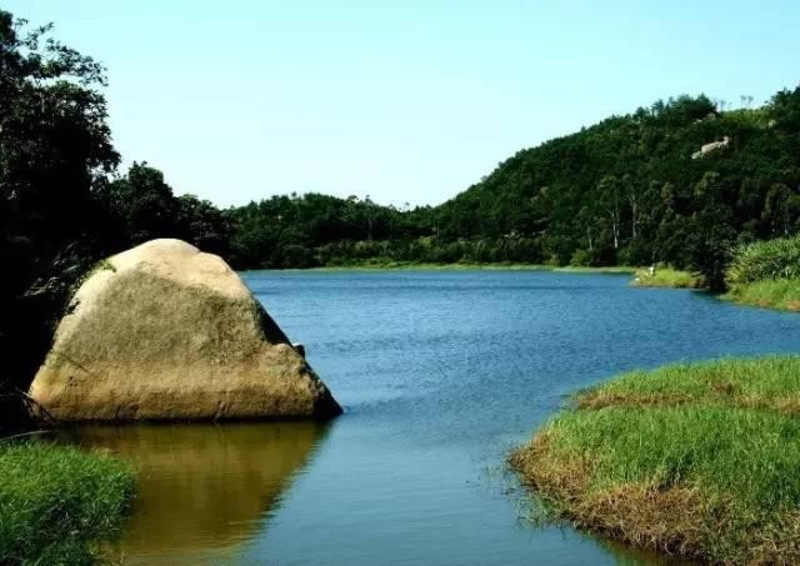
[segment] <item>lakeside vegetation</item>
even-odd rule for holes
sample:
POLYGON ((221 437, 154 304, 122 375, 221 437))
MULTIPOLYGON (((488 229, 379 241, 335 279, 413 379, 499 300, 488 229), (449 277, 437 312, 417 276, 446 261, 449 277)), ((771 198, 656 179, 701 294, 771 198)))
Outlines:
POLYGON ((739 304, 789 311, 800 311, 800 279, 783 279, 781 280, 764 280, 734 287, 727 292, 723 297, 739 304))
POLYGON ((511 454, 510 461, 524 483, 542 499, 547 516, 567 520, 581 528, 592 529, 633 545, 681 557, 718 563, 795 563, 800 561, 797 502, 800 498, 800 421, 796 418, 800 407, 800 356, 772 357, 742 360, 729 359, 697 364, 677 364, 650 372, 636 371, 577 394, 574 407, 566 409, 539 430, 529 444, 511 454))
POLYGON ((407 261, 403 262, 372 260, 361 262, 355 262, 344 265, 331 265, 319 267, 303 268, 286 268, 286 270, 332 271, 343 270, 412 270, 435 271, 481 270, 498 271, 546 271, 566 273, 624 274, 634 274, 638 268, 623 266, 582 267, 567 266, 563 267, 543 264, 534 264, 503 262, 491 263, 472 263, 468 262, 446 263, 424 263, 407 261))
POLYGON ((724 297, 737 303, 784 310, 800 311, 800 235, 754 243, 739 247, 734 253, 726 275, 726 280, 729 290, 724 297))
POLYGON ((100 556, 100 543, 112 540, 118 533, 124 519, 129 511, 135 488, 135 475, 129 465, 108 457, 85 453, 73 448, 53 446, 39 442, 12 444, 0 442, 0 553, 0 564, 93 564, 100 556))
POLYGON ((658 267, 652 276, 647 269, 636 269, 633 285, 639 287, 661 287, 672 288, 701 289, 706 287, 705 280, 701 275, 688 272, 667 267, 658 267))

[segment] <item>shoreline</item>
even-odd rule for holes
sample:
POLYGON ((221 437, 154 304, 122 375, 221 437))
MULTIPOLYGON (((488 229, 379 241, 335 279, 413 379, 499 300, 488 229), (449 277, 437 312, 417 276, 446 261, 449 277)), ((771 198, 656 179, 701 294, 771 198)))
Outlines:
POLYGON ((546 521, 567 521, 580 529, 595 532, 620 542, 669 556, 715 563, 794 563, 800 560, 800 546, 792 534, 797 525, 796 499, 800 492, 800 476, 795 472, 800 463, 800 404, 796 401, 800 388, 796 376, 800 370, 800 356, 785 355, 750 358, 724 358, 705 362, 667 365, 654 370, 630 372, 575 394, 572 405, 555 414, 528 441, 509 455, 508 462, 523 484, 540 500, 539 516, 546 521))
POLYGON ((563 273, 581 273, 634 275, 639 268, 627 266, 589 267, 554 266, 541 264, 507 263, 453 263, 447 264, 394 262, 385 264, 370 264, 366 263, 343 266, 323 266, 303 268, 236 269, 240 272, 326 272, 349 271, 490 271, 539 271, 563 273))

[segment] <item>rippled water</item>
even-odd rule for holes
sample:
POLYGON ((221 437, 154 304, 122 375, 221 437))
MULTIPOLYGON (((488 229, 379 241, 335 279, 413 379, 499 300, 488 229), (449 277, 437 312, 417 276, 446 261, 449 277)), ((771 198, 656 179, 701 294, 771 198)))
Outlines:
POLYGON ((630 288, 626 276, 547 273, 532 271, 323 271, 315 272, 248 272, 244 279, 291 338, 306 345, 309 360, 348 411, 328 427, 302 423, 83 428, 70 433, 71 441, 105 448, 134 460, 142 471, 141 498, 119 549, 129 563, 354 564, 640 564, 654 560, 564 527, 536 526, 524 520, 526 500, 504 468, 504 455, 558 409, 568 393, 622 371, 680 360, 800 350, 800 316, 725 304, 698 292, 630 288))

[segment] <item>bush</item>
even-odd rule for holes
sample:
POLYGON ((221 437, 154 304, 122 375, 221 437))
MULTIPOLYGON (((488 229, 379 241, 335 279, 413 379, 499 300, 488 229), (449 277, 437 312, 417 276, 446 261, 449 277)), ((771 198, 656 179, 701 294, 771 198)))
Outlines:
POLYGON ((800 278, 800 237, 792 237, 754 243, 737 248, 726 273, 726 282, 730 287, 764 280, 787 279, 800 278))

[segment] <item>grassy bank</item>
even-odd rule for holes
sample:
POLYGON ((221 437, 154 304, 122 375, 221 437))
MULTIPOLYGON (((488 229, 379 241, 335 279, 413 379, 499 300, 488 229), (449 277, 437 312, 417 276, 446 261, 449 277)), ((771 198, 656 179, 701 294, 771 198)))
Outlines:
POLYGON ((127 465, 111 458, 83 453, 75 449, 38 443, 12 445, 0 442, 0 564, 91 564, 98 558, 98 542, 115 537, 127 512, 134 492, 134 473, 127 465))
POLYGON ((779 279, 775 280, 764 280, 732 286, 728 292, 722 297, 740 304, 750 305, 781 310, 800 311, 800 279, 779 279))
POLYGON ((679 270, 666 267, 656 269, 654 276, 650 276, 647 269, 637 269, 633 283, 634 286, 647 287, 684 288, 694 289, 705 288, 705 283, 702 276, 679 270))
POLYGON ((768 357, 748 360, 723 360, 701 364, 669 366, 652 372, 633 372, 577 395, 575 406, 562 412, 536 433, 531 442, 510 456, 512 467, 519 472, 523 482, 541 496, 550 515, 647 549, 710 562, 749 563, 800 563, 800 418, 800 357, 768 357))
POLYGON ((754 243, 740 247, 734 253, 730 264, 726 272, 726 280, 729 290, 724 297, 737 303, 783 310, 800 311, 800 237, 790 237, 754 243))

